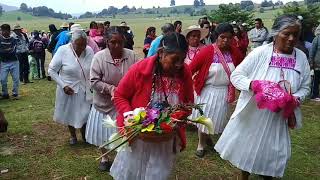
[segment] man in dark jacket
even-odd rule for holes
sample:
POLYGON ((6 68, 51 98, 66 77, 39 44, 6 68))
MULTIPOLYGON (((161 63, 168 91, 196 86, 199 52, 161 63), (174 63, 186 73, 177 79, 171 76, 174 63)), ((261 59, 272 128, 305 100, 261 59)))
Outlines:
POLYGON ((124 22, 121 22, 120 26, 124 32, 125 39, 126 39, 124 48, 126 48, 132 50, 133 50, 134 42, 133 38, 134 38, 133 32, 129 29, 131 28, 127 26, 126 22, 122 21, 124 22))
POLYGON ((7 87, 8 75, 10 73, 12 77, 13 81, 13 94, 14 99, 18 99, 19 79, 19 62, 16 56, 16 51, 17 41, 14 37, 10 36, 11 28, 9 24, 5 24, 1 25, 0 45, 0 49, 1 71, 1 76, 2 94, 2 98, 7 99, 9 98, 9 96, 7 87))
POLYGON ((20 79, 21 82, 26 83, 30 83, 29 78, 29 67, 28 56, 29 50, 28 48, 29 42, 28 38, 26 34, 22 32, 22 28, 18 25, 15 25, 13 29, 14 33, 13 32, 13 37, 17 40, 16 55, 19 61, 20 79))
POLYGON ((52 55, 53 57, 53 52, 57 43, 57 39, 56 39, 59 34, 62 30, 57 30, 56 26, 54 24, 50 24, 49 27, 49 28, 51 35, 49 43, 47 49, 52 55))

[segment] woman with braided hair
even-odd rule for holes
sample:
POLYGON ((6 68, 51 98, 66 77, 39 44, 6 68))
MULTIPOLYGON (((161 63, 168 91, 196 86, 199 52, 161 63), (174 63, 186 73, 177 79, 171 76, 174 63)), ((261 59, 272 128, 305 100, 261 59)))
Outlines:
MULTIPOLYGON (((182 103, 193 103, 193 89, 191 73, 184 61, 188 47, 185 37, 177 33, 164 36, 160 43, 160 46, 157 54, 141 61, 133 65, 128 72, 120 82, 115 92, 114 98, 114 102, 118 112, 117 119, 117 127, 124 127, 124 120, 129 114, 128 113, 136 108, 149 106, 159 108, 165 107, 169 104, 174 105, 182 103)), ((186 146, 185 127, 182 126, 177 129, 177 135, 174 135, 171 140, 163 142, 146 142, 138 138, 131 143, 131 151, 127 149, 118 153, 111 168, 110 174, 114 179, 119 180, 127 179, 134 180, 142 180, 146 179, 161 180, 168 179, 174 163, 176 148, 180 147, 181 152, 186 146)))

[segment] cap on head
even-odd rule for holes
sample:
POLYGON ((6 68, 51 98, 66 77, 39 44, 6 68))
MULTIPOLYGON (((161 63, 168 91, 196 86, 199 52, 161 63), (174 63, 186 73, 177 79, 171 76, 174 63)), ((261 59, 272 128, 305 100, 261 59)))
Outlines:
POLYGON ((71 34, 75 32, 76 31, 80 30, 84 31, 84 30, 80 24, 73 24, 70 29, 70 32, 71 34))
POLYGON ((69 24, 67 22, 63 22, 60 27, 61 28, 69 28, 69 24))
POLYGON ((200 40, 204 39, 208 34, 209 33, 209 29, 200 28, 200 27, 196 25, 191 25, 193 26, 189 26, 189 27, 181 33, 187 38, 188 34, 193 31, 200 31, 201 35, 200 40))
POLYGON ((18 25, 14 25, 13 28, 13 30, 22 30, 24 28, 21 28, 21 26, 17 24, 18 25))

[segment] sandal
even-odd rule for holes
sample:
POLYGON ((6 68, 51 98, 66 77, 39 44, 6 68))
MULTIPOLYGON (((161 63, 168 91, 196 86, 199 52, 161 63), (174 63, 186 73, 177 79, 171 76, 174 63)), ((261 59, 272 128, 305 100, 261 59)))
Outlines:
POLYGON ((112 165, 112 162, 110 161, 103 161, 105 162, 100 161, 99 166, 99 170, 101 171, 105 171, 109 172, 112 165))
POLYGON ((73 145, 77 144, 77 138, 70 138, 70 142, 69 140, 70 145, 73 145))
POLYGON ((197 150, 195 154, 197 157, 202 158, 204 157, 205 153, 205 151, 203 150, 197 150))

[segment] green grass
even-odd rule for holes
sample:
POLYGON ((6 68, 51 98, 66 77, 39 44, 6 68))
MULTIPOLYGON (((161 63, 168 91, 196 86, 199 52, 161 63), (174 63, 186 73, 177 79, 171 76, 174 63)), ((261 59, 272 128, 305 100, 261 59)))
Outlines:
MULTIPOLYGON (((68 144, 69 135, 66 127, 55 123, 52 119, 55 97, 55 91, 56 83, 43 80, 39 80, 31 84, 21 86, 21 99, 17 101, 11 100, 0 100, 0 108, 4 111, 9 123, 9 129, 7 133, 0 134, 0 170, 6 169, 10 172, 0 175, 0 179, 82 179, 86 177, 88 179, 112 179, 107 173, 102 173, 97 170, 98 162, 94 159, 100 155, 97 147, 81 143, 73 147, 68 144)), ((308 102, 302 106, 304 114, 304 127, 300 130, 291 131, 292 149, 292 155, 285 173, 284 180, 312 180, 320 179, 320 125, 319 116, 320 118, 319 104, 308 102)), ((177 162, 172 174, 171 179, 236 179, 240 172, 226 161, 222 160, 216 153, 210 151, 203 160, 196 158, 194 154, 197 144, 197 135, 196 131, 188 130, 188 145, 186 151, 178 155, 177 162)), ((252 179, 258 179, 258 176, 252 176, 252 179)), ((217 141, 218 137, 214 137, 214 141, 217 141)))

